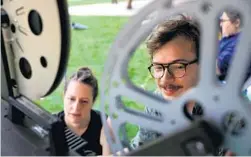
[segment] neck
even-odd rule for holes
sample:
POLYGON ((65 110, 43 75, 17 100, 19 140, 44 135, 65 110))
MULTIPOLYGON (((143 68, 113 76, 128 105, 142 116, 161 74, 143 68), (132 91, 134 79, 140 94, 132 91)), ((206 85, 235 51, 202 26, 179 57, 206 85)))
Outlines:
POLYGON ((236 32, 228 35, 224 35, 223 37, 227 37, 235 35, 239 33, 240 31, 240 30, 239 28, 236 32))
POLYGON ((80 136, 86 131, 88 127, 90 122, 90 118, 83 120, 82 119, 80 123, 74 123, 69 120, 65 117, 64 120, 65 118, 65 122, 68 128, 70 129, 76 134, 80 136))

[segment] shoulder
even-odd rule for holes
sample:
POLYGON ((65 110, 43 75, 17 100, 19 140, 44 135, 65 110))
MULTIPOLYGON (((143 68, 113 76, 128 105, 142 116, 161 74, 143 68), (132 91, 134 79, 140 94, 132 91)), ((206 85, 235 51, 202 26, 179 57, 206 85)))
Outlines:
POLYGON ((96 128, 97 130, 101 130, 102 126, 103 126, 101 114, 101 111, 100 111, 93 109, 91 111, 91 125, 89 126, 96 128))
MULTIPOLYGON (((94 116, 96 118, 100 118, 101 120, 101 111, 94 109, 92 109, 91 112, 91 116, 94 116)), ((106 119, 108 117, 106 113, 106 119)))
POLYGON ((91 114, 97 116, 101 116, 101 112, 100 111, 95 109, 91 109, 91 114))
POLYGON ((233 49, 236 47, 237 43, 239 40, 239 34, 236 34, 229 37, 227 37, 221 40, 223 41, 219 44, 221 44, 225 45, 225 49, 226 48, 230 49, 228 48, 233 49))
POLYGON ((52 114, 52 115, 57 117, 61 119, 62 120, 64 116, 64 111, 60 111, 60 112, 52 114))

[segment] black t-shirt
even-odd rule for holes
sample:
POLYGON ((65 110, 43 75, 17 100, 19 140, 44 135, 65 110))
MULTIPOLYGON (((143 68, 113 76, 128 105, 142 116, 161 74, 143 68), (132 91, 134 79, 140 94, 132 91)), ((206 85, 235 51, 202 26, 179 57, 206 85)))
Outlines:
MULTIPOLYGON (((93 156, 102 155, 102 147, 100 144, 100 135, 102 127, 102 122, 100 112, 96 110, 91 110, 91 119, 89 125, 87 129, 81 136, 82 139, 88 143, 77 149, 77 151, 78 153, 83 156, 93 156)), ((62 121, 65 125, 64 118, 64 113, 63 111, 57 114, 57 115, 62 121)))

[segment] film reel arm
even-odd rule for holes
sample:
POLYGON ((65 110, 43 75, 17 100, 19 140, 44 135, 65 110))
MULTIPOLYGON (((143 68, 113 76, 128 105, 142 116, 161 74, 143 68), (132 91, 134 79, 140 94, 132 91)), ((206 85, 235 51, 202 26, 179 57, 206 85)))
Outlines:
MULTIPOLYGON (((109 92, 102 89, 101 98, 102 106, 109 100, 111 113, 117 112, 121 115, 118 119, 114 119, 114 125, 116 132, 119 132, 119 128, 123 124, 127 122, 154 128, 168 135, 173 135, 177 129, 191 127, 189 122, 185 118, 180 108, 187 100, 196 99, 203 103, 205 111, 204 117, 207 123, 214 124, 221 134, 219 136, 224 136, 222 144, 215 144, 214 148, 221 147, 227 148, 239 155, 246 155, 250 154, 250 115, 249 102, 245 102, 240 96, 239 88, 243 73, 239 70, 245 67, 238 64, 238 61, 247 64, 247 58, 250 58, 250 52, 245 52, 250 44, 250 39, 247 34, 250 23, 250 8, 246 1, 197 1, 193 3, 185 5, 180 8, 168 8, 167 3, 171 2, 165 0, 150 4, 132 19, 118 37, 113 46, 103 75, 104 80, 101 88, 105 89, 110 88, 109 92), (200 25, 202 32, 201 47, 202 55, 200 77, 201 80, 198 86, 191 91, 187 92, 185 96, 176 101, 172 102, 166 106, 158 101, 150 100, 150 96, 134 89, 130 83, 127 75, 126 77, 128 60, 137 46, 151 30, 155 24, 167 18, 165 17, 175 12, 187 10, 190 13, 195 13, 200 21, 200 25), (238 53, 235 57, 233 64, 230 70, 228 83, 225 88, 219 88, 215 87, 215 70, 215 57, 213 53, 216 49, 215 39, 217 39, 216 30, 213 26, 217 23, 212 21, 217 18, 216 14, 224 8, 229 6, 238 7, 245 18, 246 24, 243 30, 245 32, 240 40, 242 41, 237 49, 238 53), (146 105, 154 104, 156 109, 166 112, 165 116, 166 122, 147 124, 150 120, 135 112, 130 112, 115 99, 120 96, 124 96, 136 102, 146 105), (142 26, 142 20, 151 13, 155 11, 159 13, 157 17, 146 25, 142 26), (206 11, 201 8, 208 4, 211 4, 212 8, 206 11), (233 114, 236 119, 228 124, 229 116, 233 114), (174 125, 170 125, 171 119, 175 119, 177 123, 174 125), (112 86, 113 81, 119 84, 116 88, 112 86), (220 101, 215 101, 215 98, 220 98, 220 101), (245 121, 243 125, 239 126, 242 121, 245 121), (125 40, 125 34, 129 34, 125 40), (118 58, 112 60, 111 57, 118 58), (242 10, 239 6, 243 6, 242 10), (236 75, 241 78, 236 78, 236 75), (122 107, 124 110, 120 111, 122 107), (118 57, 118 51, 120 57, 118 57), (123 44, 123 49, 121 48, 123 44)), ((123 150, 123 142, 120 141, 119 134, 116 134, 117 143, 111 143, 114 151, 123 150)), ((154 147, 149 147, 145 146, 142 152, 152 151, 153 154, 158 153, 154 147)), ((170 150, 162 147, 162 151, 168 154, 170 150)), ((213 141, 213 137, 208 137, 213 141)))
POLYGON ((223 137, 220 132, 217 131, 217 128, 214 127, 205 121, 197 121, 187 129, 178 132, 173 135, 167 137, 163 136, 163 138, 160 138, 156 141, 145 144, 141 147, 132 151, 128 154, 126 155, 131 156, 196 156, 217 155, 218 153, 218 149, 222 142, 223 138, 223 137), (162 150, 167 150, 165 151, 162 150))
MULTIPOLYGON (((147 155, 175 155, 179 156, 190 155, 194 156, 201 155, 220 155, 219 148, 222 143, 223 135, 218 131, 216 127, 214 127, 210 124, 204 121, 198 121, 194 124, 193 124, 188 128, 179 132, 179 131, 173 135, 166 136, 155 131, 150 130, 140 127, 136 135, 131 142, 131 148, 135 150, 129 153, 130 156, 147 155), (196 148, 199 143, 204 148, 196 148), (171 150, 167 152, 160 150, 171 150), (157 140, 158 141, 153 142, 151 141, 157 140), (139 148, 139 150, 136 149, 139 148)), ((161 113, 153 109, 146 108, 145 111, 148 114, 155 116, 161 115, 161 113)))

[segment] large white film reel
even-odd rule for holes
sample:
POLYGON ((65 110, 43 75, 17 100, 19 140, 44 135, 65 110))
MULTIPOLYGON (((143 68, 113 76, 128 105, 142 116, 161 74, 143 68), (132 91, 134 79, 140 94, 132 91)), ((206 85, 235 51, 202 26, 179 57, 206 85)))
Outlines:
POLYGON ((20 0, 16 1, 2 0, 1 7, 1 11, 5 11, 9 21, 6 21, 6 26, 1 26, 2 30, 8 63, 11 79, 15 80, 18 91, 18 93, 32 100, 36 100, 42 97, 44 97, 52 93, 59 84, 64 75, 67 64, 69 52, 69 39, 70 33, 69 20, 67 8, 67 2, 64 0, 20 0))
POLYGON ((119 115, 115 120, 112 116, 112 126, 115 136, 115 141, 113 143, 107 126, 105 114, 101 114, 104 125, 106 134, 113 153, 123 150, 122 142, 119 139, 119 128, 123 123, 128 122, 139 125, 146 128, 156 128, 161 133, 169 135, 189 126, 191 121, 187 119, 182 111, 183 104, 190 100, 195 100, 201 103, 204 110, 204 114, 203 118, 213 123, 221 129, 225 136, 223 147, 227 148, 239 155, 251 155, 251 104, 243 99, 240 95, 244 77, 251 57, 250 49, 251 41, 251 17, 251 5, 249 0, 202 0, 184 4, 171 8, 172 0, 156 0, 147 6, 138 14, 132 18, 118 36, 111 49, 106 63, 105 68, 101 82, 101 108, 104 112, 109 104, 108 110, 110 114, 115 113, 119 115), (181 13, 183 12, 194 15, 200 23, 201 34, 200 55, 200 81, 196 87, 189 91, 178 99, 171 102, 167 102, 160 99, 148 92, 140 89, 135 86, 130 82, 127 71, 128 66, 128 62, 134 51, 141 42, 151 31, 154 26, 173 14, 181 13), (237 9, 243 16, 244 23, 239 43, 229 71, 227 83, 224 87, 217 85, 215 73, 215 63, 216 53, 218 48, 217 39, 218 16, 226 7, 237 9), (120 96, 125 96, 136 102, 140 103, 163 112, 163 120, 159 121, 147 118, 148 116, 142 113, 130 110, 121 105, 119 101, 120 96), (230 112, 235 112, 238 118, 244 119, 245 126, 237 137, 230 134, 232 126, 228 126, 228 131, 223 130, 224 117, 230 112), (142 22, 152 12, 156 13, 156 18, 142 26, 142 22), (208 4, 211 4, 210 10, 206 10, 208 4), (175 120, 175 124, 170 123, 175 120))

